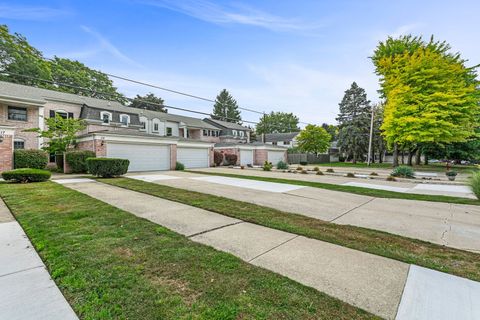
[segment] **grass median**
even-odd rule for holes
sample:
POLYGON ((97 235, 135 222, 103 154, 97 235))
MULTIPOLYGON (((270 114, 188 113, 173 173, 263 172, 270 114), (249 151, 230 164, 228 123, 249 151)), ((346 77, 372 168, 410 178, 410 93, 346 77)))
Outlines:
MULTIPOLYGON (((368 165, 364 162, 358 162, 355 164, 347 162, 334 162, 330 163, 310 164, 312 165, 322 167, 327 167, 350 168, 356 168, 375 169, 373 168, 382 169, 387 169, 393 170, 393 166, 392 163, 372 163, 368 165)), ((446 163, 432 163, 427 165, 415 165, 411 167, 416 171, 423 171, 446 172, 446 163)), ((468 173, 471 172, 479 171, 478 167, 474 165, 455 165, 450 168, 456 171, 468 173)))
POLYGON ((404 237, 380 231, 353 226, 333 224, 298 214, 289 213, 266 207, 222 197, 152 183, 126 178, 118 178, 116 179, 98 179, 104 183, 178 202, 264 226, 293 233, 362 251, 445 272, 474 280, 480 281, 480 254, 446 247, 419 240, 404 237))
POLYGON ((376 317, 362 310, 282 276, 244 262, 234 256, 194 242, 165 228, 78 192, 52 182, 28 184, 12 184, 0 183, 0 195, 18 220, 45 263, 53 279, 81 319, 319 319, 371 319, 376 317))
POLYGON ((480 205, 480 200, 467 198, 447 196, 418 194, 398 192, 360 187, 327 183, 280 178, 257 176, 252 176, 240 174, 198 171, 188 170, 188 172, 206 175, 220 176, 244 179, 288 184, 312 187, 329 190, 357 194, 372 197, 411 200, 438 202, 472 205, 480 205))

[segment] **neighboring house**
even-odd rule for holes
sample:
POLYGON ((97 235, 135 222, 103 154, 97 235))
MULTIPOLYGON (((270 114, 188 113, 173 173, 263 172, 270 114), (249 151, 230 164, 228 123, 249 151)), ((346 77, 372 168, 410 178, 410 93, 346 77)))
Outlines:
POLYGON ((297 143, 296 138, 299 133, 300 132, 290 132, 288 133, 273 133, 265 134, 265 143, 268 144, 288 148, 296 147, 297 143))
POLYGON ((205 118, 203 121, 211 124, 221 130, 219 136, 221 142, 228 143, 250 143, 250 137, 251 129, 236 123, 228 122, 209 118, 205 118))
POLYGON ((277 165, 279 161, 287 162, 287 152, 285 148, 265 144, 257 142, 253 143, 219 143, 215 144, 215 151, 218 151, 224 154, 233 154, 237 155, 237 161, 236 165, 240 165, 244 166, 249 165, 263 165, 265 161, 271 162, 273 165, 277 165))
POLYGON ((174 168, 176 161, 184 163, 186 167, 207 167, 213 163, 213 143, 220 141, 219 137, 221 129, 199 119, 127 107, 117 102, 98 99, 0 81, 0 171, 11 169, 13 164, 13 149, 37 149, 42 147, 43 142, 36 133, 24 132, 25 129, 34 128, 45 129, 45 119, 58 114, 64 118, 84 119, 88 127, 79 134, 77 149, 93 150, 98 156, 126 158, 130 160, 130 171, 166 170, 174 168))

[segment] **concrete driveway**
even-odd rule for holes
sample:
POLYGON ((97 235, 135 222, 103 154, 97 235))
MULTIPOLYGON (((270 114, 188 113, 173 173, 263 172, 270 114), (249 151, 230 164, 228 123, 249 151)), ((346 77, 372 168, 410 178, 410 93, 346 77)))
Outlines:
POLYGON ((210 182, 206 179, 200 179, 201 175, 184 172, 163 172, 162 175, 172 177, 171 179, 162 178, 158 180, 142 177, 152 182, 178 188, 205 193, 273 208, 287 212, 295 213, 326 221, 375 229, 451 247, 480 253, 480 206, 475 206, 407 200, 376 198, 316 188, 304 187, 282 192, 263 191, 248 187, 248 183, 253 181, 242 179, 236 179, 241 181, 232 185, 232 178, 227 179, 220 183, 222 177, 216 177, 216 182, 210 182))

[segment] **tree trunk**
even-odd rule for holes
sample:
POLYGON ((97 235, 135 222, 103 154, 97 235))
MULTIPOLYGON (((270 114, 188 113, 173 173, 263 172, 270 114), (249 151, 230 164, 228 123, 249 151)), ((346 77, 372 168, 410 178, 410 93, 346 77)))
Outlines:
POLYGON ((421 165, 421 152, 420 148, 417 148, 415 156, 415 164, 417 165, 421 165))
POLYGON ((398 160, 398 144, 396 143, 394 144, 393 159, 393 167, 397 167, 399 165, 398 160))
POLYGON ((401 162, 403 166, 405 163, 405 151, 406 150, 402 149, 401 154, 401 162))
POLYGON ((408 160, 407 164, 410 166, 414 165, 413 164, 412 159, 413 161, 413 157, 417 149, 415 148, 410 150, 409 149, 408 160))
POLYGON ((428 165, 428 157, 426 153, 424 155, 424 164, 427 165, 428 165))
POLYGON ((356 164, 357 158, 356 151, 353 152, 353 156, 352 163, 355 164, 356 164))
POLYGON ((384 154, 383 150, 380 150, 379 155, 378 153, 379 157, 379 163, 383 163, 383 154, 384 154))

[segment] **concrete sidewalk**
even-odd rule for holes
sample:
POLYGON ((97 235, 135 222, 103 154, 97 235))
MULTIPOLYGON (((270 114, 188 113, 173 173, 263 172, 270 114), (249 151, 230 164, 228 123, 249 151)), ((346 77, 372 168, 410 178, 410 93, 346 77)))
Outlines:
MULTIPOLYGON (((407 282, 409 265, 401 262, 331 244, 244 222, 217 214, 148 195, 92 181, 85 181, 74 183, 65 183, 66 187, 76 190, 142 217, 163 225, 194 240, 233 254, 246 261, 281 274, 385 318, 390 319, 395 318, 404 287, 407 282)), ((426 307, 445 308, 455 311, 459 306, 447 303, 437 306, 435 301, 429 299, 428 292, 424 292, 426 299, 410 299, 402 305, 403 310, 426 307)), ((472 291, 466 291, 461 288, 456 288, 465 296, 474 297, 480 290, 477 282, 461 279, 471 283, 472 291)), ((457 311, 472 314, 479 308, 472 302, 471 309, 457 311)), ((444 296, 455 295, 460 292, 440 290, 444 296)))
MULTIPOLYGON (((281 193, 257 190, 246 187, 239 187, 238 184, 228 185, 235 178, 214 177, 218 180, 225 179, 225 183, 212 183, 211 180, 200 179, 201 175, 177 172, 169 172, 164 175, 172 178, 157 180, 150 178, 149 182, 205 193, 273 208, 286 212, 295 213, 326 221, 375 229, 451 247, 480 253, 480 206, 475 206, 421 201, 394 199, 376 198, 310 187, 300 188, 281 193)), ((248 184, 251 180, 241 179, 236 179, 248 184)), ((208 179, 212 176, 204 176, 208 179)), ((143 179, 149 178, 144 175, 143 179)))
POLYGON ((29 320, 33 319, 40 320, 73 320, 78 318, 50 276, 43 263, 19 224, 14 220, 5 204, 0 198, 0 320, 29 320))

